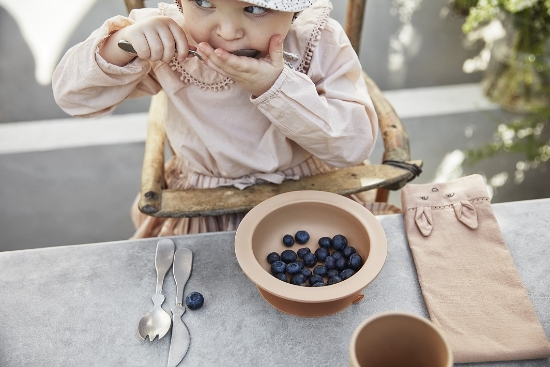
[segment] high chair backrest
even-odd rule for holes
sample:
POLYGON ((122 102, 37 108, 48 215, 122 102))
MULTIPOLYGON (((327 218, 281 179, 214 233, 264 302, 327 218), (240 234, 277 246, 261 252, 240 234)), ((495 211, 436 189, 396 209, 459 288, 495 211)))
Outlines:
MULTIPOLYGON (((182 190, 167 190, 164 178, 165 131, 163 124, 163 119, 167 95, 162 91, 152 97, 149 119, 143 168, 139 207, 143 213, 158 217, 188 217, 210 215, 218 215, 245 212, 269 197, 289 191, 314 189, 348 195, 373 189, 377 189, 376 202, 387 202, 389 190, 398 190, 421 172, 422 160, 410 161, 409 139, 401 122, 391 105, 376 84, 367 74, 363 73, 372 100, 379 119, 379 129, 383 139, 384 149, 382 164, 374 165, 364 165, 339 169, 334 171, 309 177, 304 177, 296 181, 289 180, 277 185, 273 184, 261 184, 242 190, 231 187, 224 187, 212 189, 182 190)), ((355 51, 359 53, 360 42, 366 5, 366 0, 348 0, 346 18, 344 28, 355 51)), ((128 11, 146 6, 143 0, 124 0, 128 11)))

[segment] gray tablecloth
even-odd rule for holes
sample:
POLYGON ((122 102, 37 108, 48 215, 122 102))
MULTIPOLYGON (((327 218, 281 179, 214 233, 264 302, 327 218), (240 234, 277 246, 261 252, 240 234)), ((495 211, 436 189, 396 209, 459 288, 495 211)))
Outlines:
MULTIPOLYGON (((137 332, 137 325, 142 315, 152 307, 150 298, 154 293, 156 274, 154 266, 156 239, 149 239, 49 248, 0 253, 0 366, 166 366, 171 334, 158 341, 142 341, 137 332)), ((191 333, 191 346, 181 366, 348 366, 348 343, 356 326, 364 319, 379 312, 394 310, 411 312, 428 317, 407 242, 401 215, 378 216, 388 238, 388 258, 378 277, 365 288, 363 301, 331 316, 311 319, 291 316, 276 310, 261 297, 256 288, 241 271, 234 255, 234 232, 174 237, 178 247, 188 246, 195 254, 193 273, 184 292, 200 291, 207 299, 203 308, 185 313, 184 319, 191 333)), ((546 334, 550 336, 550 232, 547 227, 550 216, 550 199, 492 205, 495 214, 525 286, 546 334)), ((481 366, 550 366, 550 359, 477 364, 481 366)), ((164 309, 168 311, 174 305, 175 287, 172 277, 166 277, 164 309)))

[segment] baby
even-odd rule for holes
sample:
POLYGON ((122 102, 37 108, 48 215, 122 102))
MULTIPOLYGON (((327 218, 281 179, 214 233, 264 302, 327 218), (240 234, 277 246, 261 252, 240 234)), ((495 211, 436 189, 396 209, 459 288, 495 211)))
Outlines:
MULTIPOLYGON (((170 189, 208 188, 231 185, 242 188, 261 182, 279 183, 285 180, 326 172, 335 168, 360 164, 369 157, 377 136, 377 118, 363 78, 359 60, 340 24, 328 16, 333 7, 328 0, 176 0, 176 6, 162 3, 157 7, 134 10, 129 17, 119 16, 109 19, 86 40, 67 51, 53 74, 54 97, 62 109, 73 116, 94 117, 109 113, 127 99, 156 94, 162 89, 169 96, 164 124, 174 154, 165 166, 166 181, 170 189), (238 56, 232 53, 243 48, 260 51, 256 57, 238 56), (132 45, 137 53, 129 53, 118 47, 120 42, 132 45)), ((136 227, 135 238, 236 229, 243 215, 190 218, 153 218, 140 213, 134 204, 131 215, 136 227)))

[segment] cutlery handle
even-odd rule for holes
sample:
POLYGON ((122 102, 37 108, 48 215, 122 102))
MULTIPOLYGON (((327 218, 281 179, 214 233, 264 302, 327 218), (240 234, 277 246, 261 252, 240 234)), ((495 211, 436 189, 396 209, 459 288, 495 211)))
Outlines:
POLYGON ((172 265, 173 259, 174 258, 175 244, 173 240, 169 239, 161 239, 157 244, 156 254, 155 259, 155 267, 157 272, 157 276, 156 293, 162 293, 162 288, 165 276, 168 271, 172 265))
POLYGON ((183 305, 183 298, 184 288, 190 276, 192 270, 193 254, 191 250, 187 248, 182 248, 175 252, 174 258, 173 271, 174 277, 176 284, 177 290, 176 301, 176 305, 183 305))

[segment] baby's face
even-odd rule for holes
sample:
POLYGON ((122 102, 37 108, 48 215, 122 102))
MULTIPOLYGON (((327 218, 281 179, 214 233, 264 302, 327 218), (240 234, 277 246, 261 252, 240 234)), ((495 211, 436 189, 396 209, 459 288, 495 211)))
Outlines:
POLYGON ((277 11, 260 7, 238 0, 181 0, 182 7, 185 20, 185 30, 191 38, 190 43, 195 45, 201 42, 208 42, 214 49, 221 48, 229 52, 241 49, 255 49, 260 51, 259 57, 266 57, 269 52, 269 42, 272 36, 279 34, 286 38, 294 13, 277 11))

